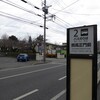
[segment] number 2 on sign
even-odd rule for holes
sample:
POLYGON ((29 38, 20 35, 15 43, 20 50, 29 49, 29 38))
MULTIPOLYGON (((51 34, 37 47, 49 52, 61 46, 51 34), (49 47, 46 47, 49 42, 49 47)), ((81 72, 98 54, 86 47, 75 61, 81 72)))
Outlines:
POLYGON ((78 37, 78 30, 77 29, 73 30, 75 31, 74 37, 78 37))

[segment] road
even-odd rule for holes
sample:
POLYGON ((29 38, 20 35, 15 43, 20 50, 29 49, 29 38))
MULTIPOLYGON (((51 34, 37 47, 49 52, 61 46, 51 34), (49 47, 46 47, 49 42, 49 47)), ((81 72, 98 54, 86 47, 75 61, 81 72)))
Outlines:
MULTIPOLYGON (((4 63, 4 67, 7 67, 8 64, 9 68, 7 68, 0 70, 0 100, 66 100, 66 66, 63 60, 57 61, 57 60, 51 63, 50 61, 50 63, 35 65, 31 63, 29 64, 26 63, 28 62, 19 63, 14 60, 15 61, 11 61, 11 66, 10 68, 10 63, 4 63), (17 67, 12 67, 12 65, 15 66, 17 67), (20 64, 20 68, 19 66, 20 64)), ((3 68, 3 64, 0 63, 1 64, 3 68)))
MULTIPOLYGON (((16 59, 10 58, 0 58, 0 69, 1 67, 0 74, 0 100, 66 100, 66 65, 65 66, 66 60, 64 59, 65 60, 61 59, 57 60, 58 59, 53 59, 53 62, 48 63, 44 64, 34 65, 32 61, 28 62, 16 62, 16 59)), ((97 100, 100 100, 100 83, 97 87, 97 100)))

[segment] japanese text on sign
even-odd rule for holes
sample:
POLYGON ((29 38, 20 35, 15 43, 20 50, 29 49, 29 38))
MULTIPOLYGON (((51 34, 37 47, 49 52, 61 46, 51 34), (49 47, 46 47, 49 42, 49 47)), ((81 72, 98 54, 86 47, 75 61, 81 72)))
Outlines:
POLYGON ((84 27, 80 28, 70 29, 70 53, 73 54, 93 54, 93 44, 94 46, 93 41, 93 27, 87 27, 83 28, 84 27))

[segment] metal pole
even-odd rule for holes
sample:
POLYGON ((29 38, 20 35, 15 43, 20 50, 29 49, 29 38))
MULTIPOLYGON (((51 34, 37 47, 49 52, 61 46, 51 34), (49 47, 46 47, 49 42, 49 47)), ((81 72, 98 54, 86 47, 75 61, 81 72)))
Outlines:
MULTIPOLYGON (((44 12, 44 55, 43 60, 45 64, 46 58, 46 12, 45 10, 44 12)), ((46 0, 44 0, 44 9, 46 10, 46 0)))

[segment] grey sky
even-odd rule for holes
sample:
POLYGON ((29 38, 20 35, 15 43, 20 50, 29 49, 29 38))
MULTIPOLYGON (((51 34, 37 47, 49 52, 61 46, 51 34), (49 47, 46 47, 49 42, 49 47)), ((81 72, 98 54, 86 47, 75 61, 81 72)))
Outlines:
MULTIPOLYGON (((98 26, 98 40, 100 40, 100 0, 46 0, 47 2, 47 6, 53 5, 49 8, 49 14, 46 16, 50 16, 50 14, 54 14, 56 15, 55 20, 53 18, 53 21, 49 19, 47 21, 47 27, 49 28, 46 32, 46 37, 48 40, 48 42, 62 44, 60 43, 66 42, 66 30, 67 28, 81 26, 86 25, 97 24, 98 26)), ((24 3, 20 0, 0 0, 0 14, 6 15, 5 14, 1 12, 3 12, 26 19, 36 25, 33 25, 29 24, 18 21, 1 16, 0 17, 0 38, 3 34, 7 33, 9 35, 14 35, 21 39, 25 38, 29 36, 33 36, 31 37, 34 38, 41 34, 43 35, 43 28, 40 28, 39 25, 43 25, 43 18, 38 16, 34 15, 35 14, 39 14, 43 16, 43 12, 40 10, 35 9, 33 6, 34 6, 36 6, 42 9, 42 6, 43 0, 26 0, 33 4, 34 5, 32 6, 28 5, 29 4, 24 3), (12 6, 6 3, 6 2, 10 3, 12 2, 30 11, 32 11, 35 13, 33 14, 27 12, 12 6)))

